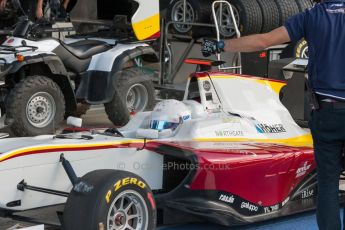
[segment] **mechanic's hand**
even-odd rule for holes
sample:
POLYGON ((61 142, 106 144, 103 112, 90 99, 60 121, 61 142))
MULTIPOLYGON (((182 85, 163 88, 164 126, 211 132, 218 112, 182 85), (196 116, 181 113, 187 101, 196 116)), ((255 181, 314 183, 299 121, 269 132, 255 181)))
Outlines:
POLYGON ((220 53, 223 51, 224 51, 225 44, 224 41, 219 41, 211 39, 204 39, 204 40, 202 43, 202 47, 201 51, 204 57, 207 57, 211 55, 212 54, 220 53))
POLYGON ((7 0, 0 0, 0 12, 4 10, 6 6, 7 0))
POLYGON ((36 12, 36 18, 39 19, 43 18, 44 14, 43 16, 43 9, 41 7, 37 7, 36 12))

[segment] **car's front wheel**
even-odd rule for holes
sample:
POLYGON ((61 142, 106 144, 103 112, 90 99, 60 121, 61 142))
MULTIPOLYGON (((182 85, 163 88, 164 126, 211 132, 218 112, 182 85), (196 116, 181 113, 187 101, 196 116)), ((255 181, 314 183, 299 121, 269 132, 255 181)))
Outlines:
POLYGON ((152 192, 147 183, 140 177, 130 172, 113 170, 97 170, 88 173, 81 178, 83 184, 88 185, 89 191, 83 194, 73 190, 70 194, 66 203, 63 218, 63 229, 68 230, 92 230, 96 229, 117 230, 150 230, 155 229, 156 223, 156 210, 155 203, 152 192))
POLYGON ((13 88, 8 96, 6 103, 6 123, 10 125, 11 131, 17 136, 33 136, 52 133, 60 126, 65 114, 65 100, 61 90, 57 84, 52 80, 43 76, 31 76, 22 80, 13 88))

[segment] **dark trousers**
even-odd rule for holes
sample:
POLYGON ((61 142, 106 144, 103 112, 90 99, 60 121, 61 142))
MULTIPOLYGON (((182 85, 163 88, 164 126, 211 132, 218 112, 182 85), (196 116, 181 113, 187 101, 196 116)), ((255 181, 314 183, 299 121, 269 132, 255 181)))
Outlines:
POLYGON ((345 108, 336 108, 329 102, 329 106, 325 106, 318 110, 313 112, 309 125, 312 133, 314 144, 315 157, 317 165, 318 185, 317 214, 317 222, 320 230, 341 230, 341 225, 338 196, 339 190, 339 177, 343 167, 342 156, 345 140, 345 108))

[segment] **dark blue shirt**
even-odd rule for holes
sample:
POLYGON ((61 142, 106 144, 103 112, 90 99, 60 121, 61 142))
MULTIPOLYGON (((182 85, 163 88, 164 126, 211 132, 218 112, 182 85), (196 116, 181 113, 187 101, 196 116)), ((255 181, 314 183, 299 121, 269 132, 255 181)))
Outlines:
POLYGON ((302 13, 295 15, 288 19, 284 25, 288 32, 292 42, 295 42, 304 37, 308 43, 308 50, 309 58, 308 71, 310 84, 314 91, 319 94, 336 98, 345 99, 345 0, 327 0, 322 3, 318 4, 302 13))

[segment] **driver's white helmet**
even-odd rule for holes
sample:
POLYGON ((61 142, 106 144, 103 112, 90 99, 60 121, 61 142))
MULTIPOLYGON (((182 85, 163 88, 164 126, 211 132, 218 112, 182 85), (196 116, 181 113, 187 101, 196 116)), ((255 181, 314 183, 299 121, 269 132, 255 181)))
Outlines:
POLYGON ((164 100, 158 103, 157 104, 151 114, 151 117, 150 128, 153 129, 160 131, 168 129, 174 130, 183 122, 191 119, 191 112, 189 108, 183 103, 180 101, 173 99, 167 99, 169 100, 164 100))

